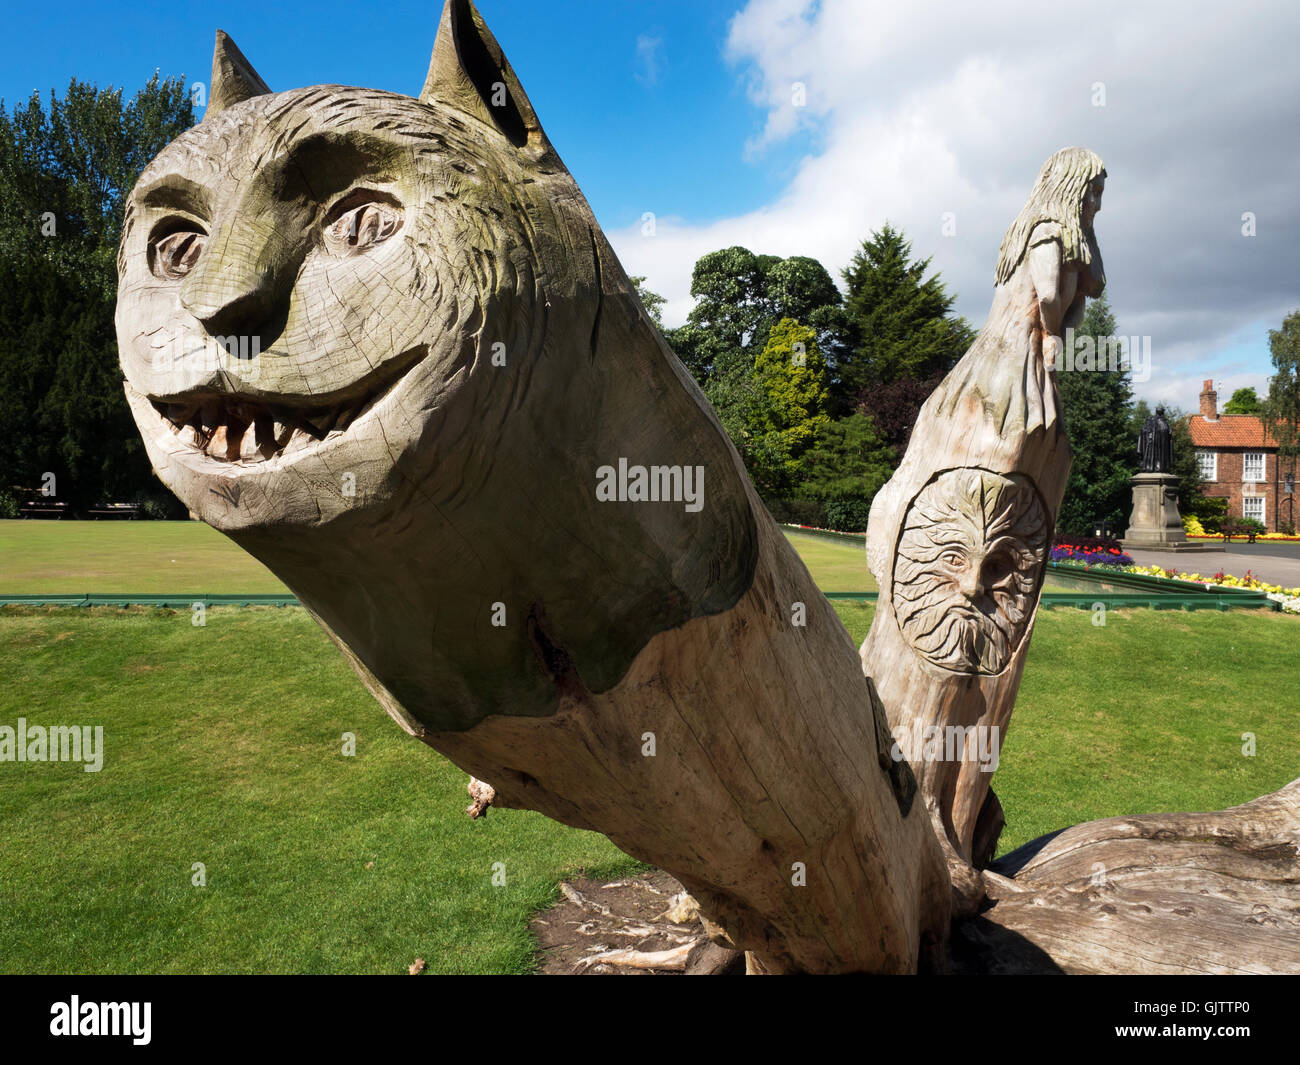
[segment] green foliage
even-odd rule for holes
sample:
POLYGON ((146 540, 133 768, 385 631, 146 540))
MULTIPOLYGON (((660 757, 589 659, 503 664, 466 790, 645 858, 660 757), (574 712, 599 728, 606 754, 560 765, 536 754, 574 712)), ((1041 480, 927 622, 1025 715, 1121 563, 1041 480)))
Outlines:
MULTIPOLYGON (((1061 532, 1073 535, 1089 535, 1095 523, 1108 522, 1117 530, 1127 525, 1131 501, 1130 481, 1137 468, 1136 433, 1131 423, 1132 392, 1127 371, 1113 372, 1106 368, 1066 370, 1059 365, 1056 378, 1074 458, 1056 525, 1061 532)), ((1116 336, 1116 324, 1104 293, 1099 299, 1090 302, 1079 326, 1075 330, 1075 337, 1102 338, 1116 336)))
POLYGON ((924 380, 950 369, 970 346, 975 334, 965 320, 949 316, 954 301, 937 274, 925 278, 931 259, 912 261, 911 243, 888 223, 864 242, 843 273, 848 293, 845 302, 848 351, 836 371, 835 398, 838 409, 850 409, 859 400, 870 387, 903 379, 924 380))
POLYGON ((776 431, 787 435, 796 449, 802 450, 812 441, 817 431, 828 419, 824 412, 827 396, 825 363, 818 346, 815 331, 789 318, 782 318, 769 332, 767 342, 755 361, 755 374, 759 389, 760 402, 754 411, 753 426, 760 431, 776 431))
POLYGON ((128 103, 117 89, 100 90, 74 79, 62 99, 53 93, 46 108, 37 93, 9 113, 0 103, 0 438, 7 443, 0 455, 0 485, 28 492, 37 487, 46 471, 56 474, 57 498, 76 509, 102 500, 171 499, 155 482, 125 402, 118 365, 114 326, 117 251, 123 201, 144 165, 194 121, 184 81, 155 77, 128 103))
POLYGON ((1231 415, 1258 415, 1261 410, 1261 402, 1253 386, 1236 389, 1231 398, 1224 406, 1223 413, 1231 415))
POLYGON ((725 410, 734 423, 723 422, 735 441, 755 485, 763 495, 782 495, 789 492, 800 467, 800 459, 829 418, 824 412, 827 396, 825 363, 818 346, 815 331, 785 317, 769 330, 766 344, 756 358, 753 375, 725 410))
POLYGON ((1179 506, 1181 514, 1185 517, 1194 517, 1199 520, 1204 530, 1209 533, 1218 533, 1227 517, 1229 499, 1225 496, 1209 496, 1193 492, 1189 498, 1184 498, 1180 493, 1179 506))
MULTIPOLYGON (((816 443, 804 456, 802 466, 803 477, 801 488, 803 494, 816 499, 830 501, 851 501, 869 504, 879 490, 888 480, 897 464, 897 456, 885 441, 870 416, 859 412, 826 424, 818 436, 816 443)), ((862 527, 837 526, 847 531, 861 531, 862 527)))
POLYGON ((655 324, 662 329, 663 325, 661 314, 661 307, 666 303, 666 299, 657 293, 645 287, 646 276, 635 276, 629 278, 643 305, 648 315, 655 324))
POLYGON ((827 516, 830 528, 840 531, 853 532, 865 532, 868 524, 871 503, 869 499, 838 499, 829 501, 826 505, 827 516))
POLYGON ((668 341, 705 391, 725 423, 740 416, 727 413, 731 405, 745 402, 745 382, 753 376, 756 354, 763 349, 771 326, 784 317, 810 324, 817 331, 820 346, 832 343, 840 295, 827 271, 816 260, 798 255, 785 259, 769 255, 757 255, 743 247, 735 246, 706 254, 697 261, 693 270, 691 293, 697 301, 683 326, 667 332, 668 341))
POLYGON ((703 255, 695 265, 691 291, 697 302, 684 325, 666 334, 670 344, 701 385, 745 461, 752 478, 769 503, 791 491, 796 470, 813 480, 796 488, 798 495, 818 499, 869 499, 896 465, 898 448, 886 444, 905 441, 921 399, 969 347, 975 333, 964 320, 950 316, 953 300, 937 276, 926 277, 930 260, 911 262, 911 245, 888 224, 864 243, 844 275, 850 296, 845 303, 827 271, 814 259, 798 256, 781 259, 736 246, 703 255), (805 384, 787 374, 772 378, 773 359, 763 360, 771 333, 786 318, 814 337, 827 393, 816 411, 805 384), (839 417, 846 425, 819 445, 819 457, 812 467, 799 462, 817 415, 839 417), (891 388, 887 403, 888 439, 881 439, 873 405, 891 388), (864 420, 849 419, 856 409, 864 420))
POLYGON ((1261 404, 1261 413, 1272 434, 1279 444, 1280 456, 1294 460, 1300 453, 1300 309, 1285 317, 1280 329, 1269 331, 1270 355, 1276 372, 1270 380, 1269 392, 1261 404))

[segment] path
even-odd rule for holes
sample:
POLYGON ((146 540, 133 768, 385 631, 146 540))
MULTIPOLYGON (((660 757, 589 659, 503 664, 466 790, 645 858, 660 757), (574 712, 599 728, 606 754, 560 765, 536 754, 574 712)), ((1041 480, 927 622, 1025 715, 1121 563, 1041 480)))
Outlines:
POLYGON ((1257 543, 1253 544, 1232 544, 1225 551, 1179 554, 1171 552, 1133 550, 1127 551, 1137 564, 1158 566, 1165 569, 1174 568, 1182 572, 1206 575, 1221 571, 1232 576, 1243 577, 1248 570, 1260 580, 1287 588, 1300 587, 1300 544, 1284 543, 1275 544, 1257 543))

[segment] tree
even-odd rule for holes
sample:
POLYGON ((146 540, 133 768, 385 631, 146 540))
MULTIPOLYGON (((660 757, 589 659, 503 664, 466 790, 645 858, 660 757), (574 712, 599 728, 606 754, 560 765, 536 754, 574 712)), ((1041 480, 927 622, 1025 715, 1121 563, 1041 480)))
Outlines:
POLYGON ((909 443, 920 409, 942 379, 941 373, 921 382, 907 377, 873 387, 863 394, 856 406, 857 412, 869 415, 886 442, 898 454, 904 453, 909 443))
POLYGON ((1235 390, 1230 400, 1225 404, 1223 413, 1231 415, 1258 415, 1261 410, 1261 402, 1254 388, 1248 386, 1235 390))
POLYGON ((780 257, 756 254, 737 245, 701 256, 693 269, 691 293, 697 300, 684 325, 665 333, 672 348, 699 383, 743 458, 756 485, 769 498, 788 491, 802 449, 793 436, 764 427, 762 414, 771 400, 759 382, 758 357, 764 351, 772 328, 783 319, 804 323, 824 376, 827 350, 836 351, 840 295, 827 271, 814 259, 804 256, 780 257))
POLYGON ((838 368, 834 397, 840 409, 850 409, 859 401, 870 403, 869 389, 901 379, 923 381, 947 372, 970 346, 975 334, 964 319, 950 317, 954 300, 937 274, 925 278, 931 259, 912 261, 912 245, 888 223, 864 242, 842 274, 847 288, 845 311, 848 325, 850 354, 838 368))
POLYGON ((832 527, 846 531, 862 531, 866 529, 871 501, 893 472, 897 464, 897 454, 885 441, 870 416, 859 412, 825 424, 812 447, 803 455, 800 494, 828 503, 828 518, 832 527))
POLYGON ((193 122, 192 107, 182 79, 161 79, 157 74, 126 104, 119 89, 102 90, 74 79, 62 98, 53 93, 46 108, 37 93, 10 112, 0 103, 0 437, 7 442, 0 454, 0 490, 35 490, 48 472, 54 474, 55 497, 78 509, 106 498, 144 501, 154 513, 176 510, 174 501, 157 487, 125 403, 118 366, 114 324, 117 245, 121 229, 122 201, 146 163, 193 122))
POLYGON ((663 326, 661 314, 661 307, 666 303, 666 299, 657 293, 645 287, 646 276, 636 276, 629 278, 651 320, 662 330, 663 326))
POLYGON ((800 459, 829 420, 825 412, 827 395, 825 363, 818 348, 815 330, 783 317, 769 332, 766 344, 755 360, 754 388, 750 392, 745 425, 740 432, 746 466, 760 494, 770 497, 789 494, 800 465, 800 459))
POLYGON ((769 255, 757 255, 743 247, 735 246, 702 255, 693 268, 691 294, 696 300, 684 326, 669 332, 668 340, 705 390, 715 378, 734 378, 752 373, 754 357, 766 342, 768 330, 783 317, 814 325, 834 322, 827 312, 840 304, 840 295, 828 273, 816 260, 799 255, 784 259, 769 255))
POLYGON ((1290 476, 1293 487, 1291 496, 1282 495, 1278 521, 1295 528, 1295 490, 1297 458, 1300 454, 1300 309, 1285 317, 1280 329, 1269 331, 1270 354, 1275 370, 1269 385, 1269 391, 1261 405, 1261 416, 1279 447, 1279 464, 1290 476))
MULTIPOLYGON (((1058 529, 1069 534, 1088 535, 1096 523, 1106 522, 1119 531, 1126 526, 1131 502, 1130 481, 1137 468, 1135 449, 1136 436, 1131 424, 1133 397, 1127 369, 1111 372, 1108 360, 1087 359, 1073 369, 1058 364, 1056 378, 1074 457, 1058 519, 1058 529)), ((1091 340, 1093 353, 1106 350, 1099 341, 1116 337, 1116 324, 1105 295, 1089 303, 1080 325, 1073 331, 1077 348, 1087 350, 1080 340, 1091 340)))

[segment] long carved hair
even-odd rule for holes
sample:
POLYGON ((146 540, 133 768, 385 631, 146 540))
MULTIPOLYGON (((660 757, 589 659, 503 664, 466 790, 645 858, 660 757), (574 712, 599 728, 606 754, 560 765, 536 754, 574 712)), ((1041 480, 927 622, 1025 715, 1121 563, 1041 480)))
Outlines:
POLYGON ((1090 182, 1107 174, 1102 161, 1095 153, 1083 148, 1071 147, 1058 151, 1044 164, 1028 201, 1004 236, 997 266, 995 284, 1002 285, 1009 279, 1023 259, 1033 230, 1039 223, 1050 222, 1060 225, 1064 263, 1076 263, 1088 267, 1093 283, 1093 296, 1106 284, 1102 262, 1092 226, 1084 227, 1080 218, 1084 196, 1090 182))

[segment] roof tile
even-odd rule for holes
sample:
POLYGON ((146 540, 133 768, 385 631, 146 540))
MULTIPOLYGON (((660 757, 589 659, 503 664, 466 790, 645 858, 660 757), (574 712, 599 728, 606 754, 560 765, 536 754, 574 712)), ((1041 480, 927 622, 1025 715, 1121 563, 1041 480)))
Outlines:
POLYGON ((1211 422, 1199 415, 1192 415, 1189 420, 1189 430, 1193 444, 1198 447, 1211 448, 1250 448, 1276 449, 1278 444, 1271 434, 1266 435, 1262 419, 1253 415, 1220 415, 1219 420, 1211 422))

